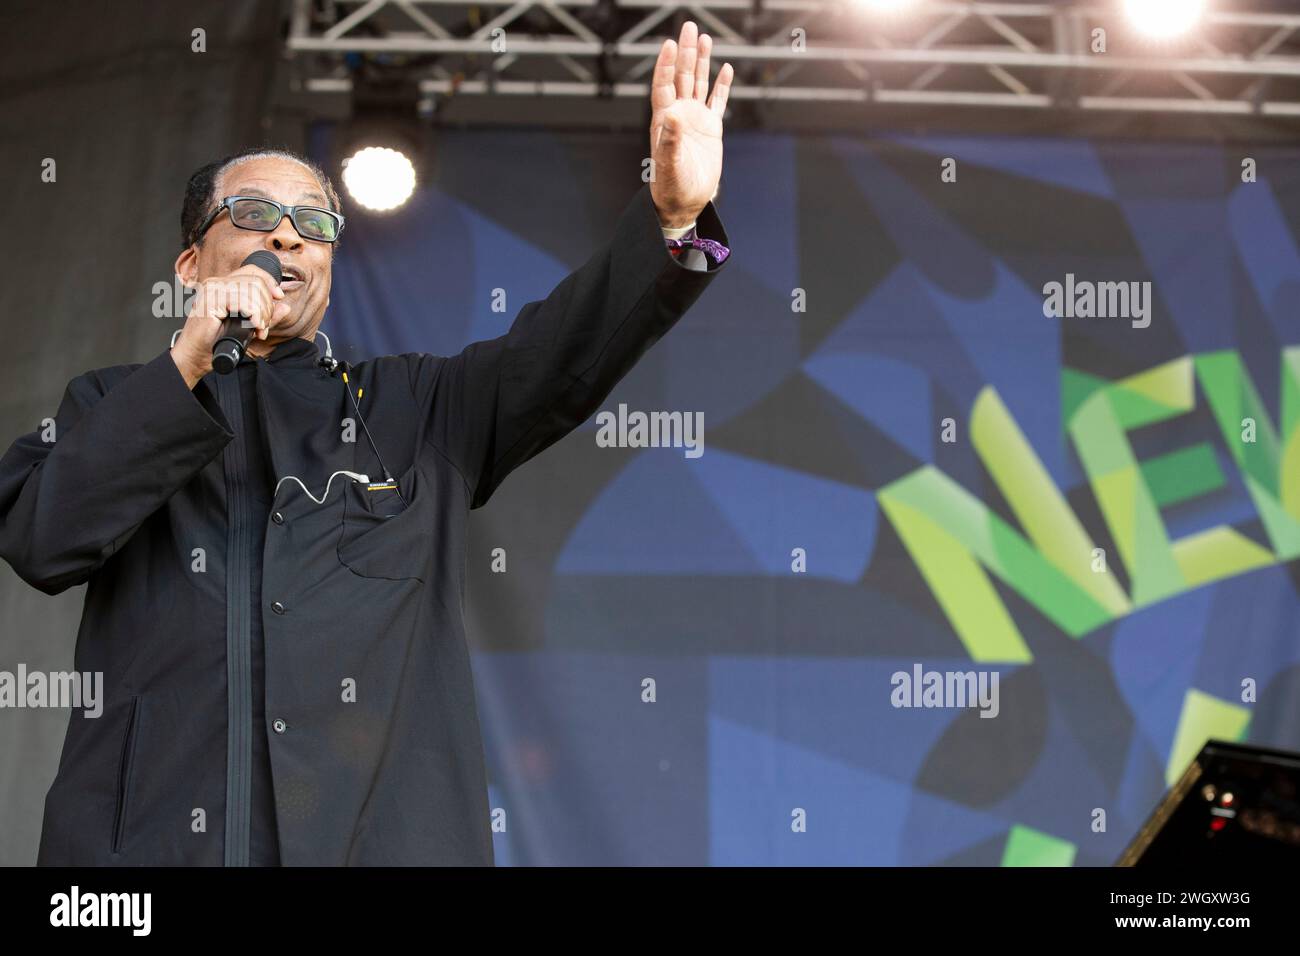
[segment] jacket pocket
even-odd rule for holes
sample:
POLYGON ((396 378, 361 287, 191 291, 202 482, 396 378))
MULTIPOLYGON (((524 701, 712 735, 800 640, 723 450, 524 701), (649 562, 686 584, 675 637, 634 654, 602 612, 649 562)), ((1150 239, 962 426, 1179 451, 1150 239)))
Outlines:
POLYGON ((120 755, 116 791, 116 800, 112 836, 112 853, 119 853, 123 841, 136 735, 139 718, 139 695, 132 695, 130 702, 120 755))
POLYGON ((421 501, 417 469, 413 466, 395 482, 349 483, 344 488, 340 535, 337 553, 341 563, 359 576, 372 578, 421 581, 425 565, 429 558, 432 536, 426 509, 421 501))

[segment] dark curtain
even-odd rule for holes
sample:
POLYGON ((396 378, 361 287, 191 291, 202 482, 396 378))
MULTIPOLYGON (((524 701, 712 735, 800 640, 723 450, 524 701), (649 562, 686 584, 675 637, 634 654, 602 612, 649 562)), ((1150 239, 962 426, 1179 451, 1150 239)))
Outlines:
MULTIPOLYGON (((69 378, 95 367, 147 360, 166 348, 179 319, 154 316, 155 283, 172 281, 184 187, 191 172, 212 159, 262 141, 263 120, 280 42, 281 5, 263 0, 130 0, 63 2, 7 0, 0 10, 0 183, 4 183, 0 259, 4 263, 0 294, 0 375, 0 432, 4 447, 54 413, 69 378), (48 160, 53 160, 54 182, 42 181, 48 160), (196 51, 195 30, 202 30, 205 51, 196 51)), ((34 863, 46 792, 56 769, 69 711, 20 709, 0 711, 0 865, 34 863)), ((84 587, 50 598, 28 587, 0 562, 0 670, 70 670, 84 587)))

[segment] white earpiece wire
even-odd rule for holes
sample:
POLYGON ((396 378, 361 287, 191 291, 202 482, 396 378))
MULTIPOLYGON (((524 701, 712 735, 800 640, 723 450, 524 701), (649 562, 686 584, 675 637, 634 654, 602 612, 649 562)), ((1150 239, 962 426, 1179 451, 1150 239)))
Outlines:
POLYGON ((339 470, 330 475, 323 496, 319 499, 313 496, 299 477, 291 475, 286 475, 279 480, 273 493, 273 497, 277 494, 280 486, 286 480, 296 481, 307 495, 318 505, 323 504, 328 497, 333 478, 341 474, 349 476, 355 481, 369 483, 369 476, 346 470, 339 470))

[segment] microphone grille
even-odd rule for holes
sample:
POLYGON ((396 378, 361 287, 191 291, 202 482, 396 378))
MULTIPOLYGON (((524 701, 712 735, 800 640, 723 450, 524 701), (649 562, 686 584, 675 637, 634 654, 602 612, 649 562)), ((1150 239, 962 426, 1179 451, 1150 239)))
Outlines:
POLYGON ((277 284, 281 283, 283 276, 281 264, 275 255, 265 250, 257 250, 248 255, 241 265, 255 265, 269 273, 277 284))

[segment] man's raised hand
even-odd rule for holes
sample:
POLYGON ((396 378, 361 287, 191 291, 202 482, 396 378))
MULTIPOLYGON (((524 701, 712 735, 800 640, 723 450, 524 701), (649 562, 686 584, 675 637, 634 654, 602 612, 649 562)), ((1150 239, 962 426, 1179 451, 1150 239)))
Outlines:
POLYGON ((652 115, 650 133, 652 166, 651 195, 663 227, 678 228, 691 224, 716 193, 721 176, 723 147, 723 117, 734 72, 730 63, 724 63, 709 95, 709 55, 713 44, 709 34, 699 34, 694 21, 684 22, 678 40, 666 39, 656 61, 651 88, 652 115))

